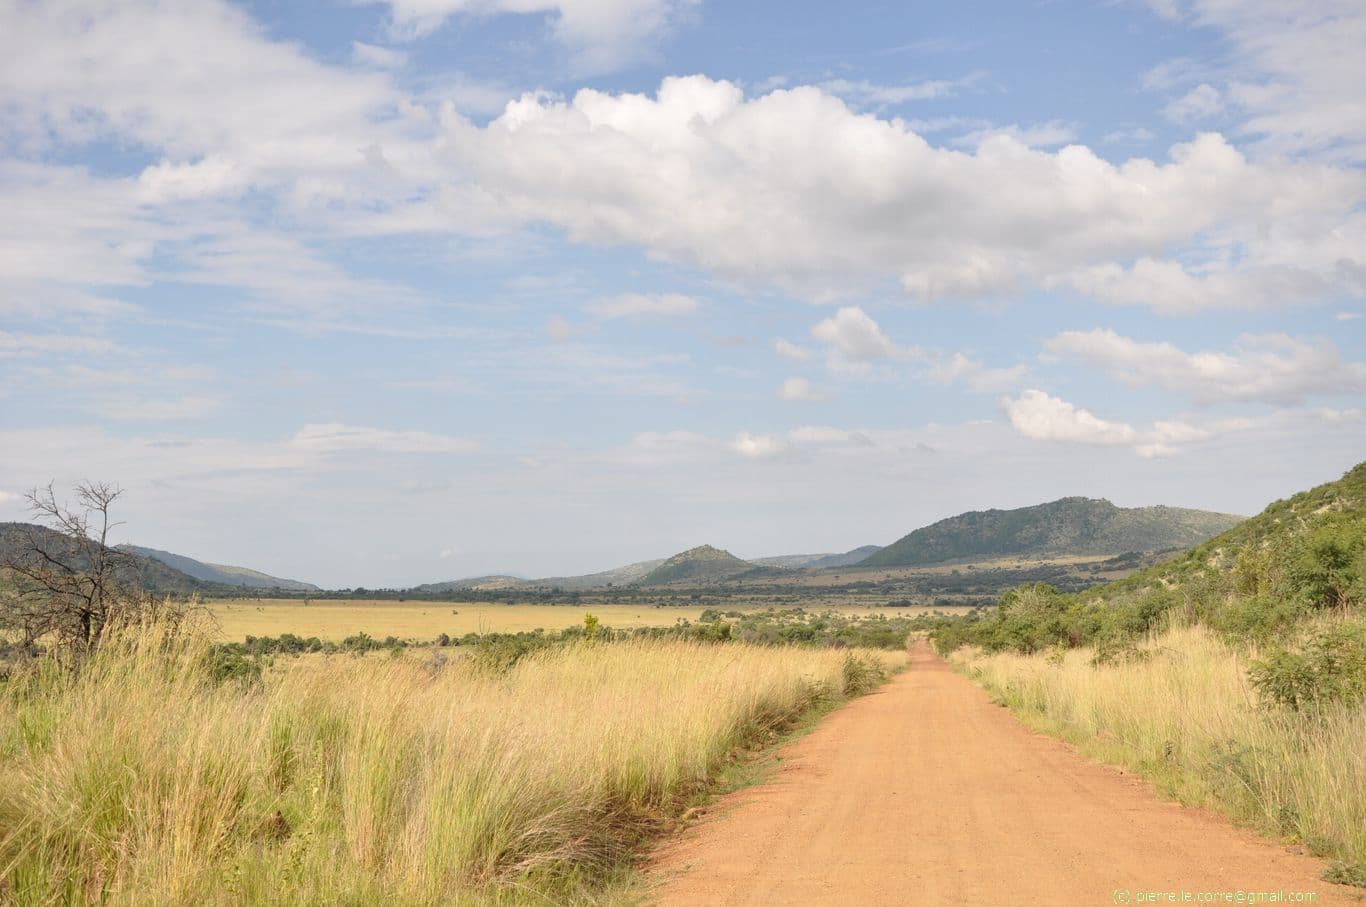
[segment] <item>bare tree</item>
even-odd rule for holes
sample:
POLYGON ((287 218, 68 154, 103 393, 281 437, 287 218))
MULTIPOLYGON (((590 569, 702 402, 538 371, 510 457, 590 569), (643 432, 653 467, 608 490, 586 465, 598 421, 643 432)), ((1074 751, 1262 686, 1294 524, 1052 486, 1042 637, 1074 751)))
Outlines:
POLYGON ((112 622, 154 608, 154 599, 128 583, 132 558, 108 544, 110 531, 120 524, 111 520, 111 508, 123 492, 116 484, 86 482, 75 486, 75 506, 59 501, 51 484, 27 494, 30 509, 41 526, 28 527, 27 540, 3 560, 17 579, 17 591, 0 609, 0 627, 18 634, 20 645, 26 648, 45 638, 78 654, 95 646, 112 622))

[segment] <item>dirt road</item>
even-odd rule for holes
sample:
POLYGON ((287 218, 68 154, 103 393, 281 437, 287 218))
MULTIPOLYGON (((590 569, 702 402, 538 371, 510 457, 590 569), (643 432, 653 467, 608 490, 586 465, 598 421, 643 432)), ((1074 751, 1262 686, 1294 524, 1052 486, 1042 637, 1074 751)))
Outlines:
POLYGON ((878 692, 847 705, 781 753, 782 766, 770 781, 717 801, 708 817, 661 850, 650 869, 653 902, 671 905, 973 905, 982 904, 1075 905, 1142 903, 1142 892, 1174 893, 1176 903, 1211 903, 1204 895, 1255 891, 1284 892, 1285 903, 1296 903, 1293 892, 1317 892, 1317 904, 1362 904, 1358 891, 1320 881, 1321 862, 1237 828, 1215 815, 1162 800, 1143 781, 1116 769, 1087 761, 1059 741, 1032 732, 922 646, 913 655, 911 669, 878 692))

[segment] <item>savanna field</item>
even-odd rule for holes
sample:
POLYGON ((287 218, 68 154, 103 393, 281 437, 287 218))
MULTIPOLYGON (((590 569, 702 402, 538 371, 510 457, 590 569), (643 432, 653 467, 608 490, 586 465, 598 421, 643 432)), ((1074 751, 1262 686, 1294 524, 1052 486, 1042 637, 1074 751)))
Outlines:
POLYGON ((905 662, 898 652, 708 644, 674 639, 607 643, 588 640, 529 653, 513 661, 435 650, 374 655, 309 656, 275 661, 260 672, 228 669, 207 634, 152 624, 120 629, 74 674, 49 661, 4 682, 0 729, 0 893, 11 903, 207 904, 536 903, 600 902, 623 884, 640 846, 665 829, 740 756, 811 715, 869 689, 905 662))

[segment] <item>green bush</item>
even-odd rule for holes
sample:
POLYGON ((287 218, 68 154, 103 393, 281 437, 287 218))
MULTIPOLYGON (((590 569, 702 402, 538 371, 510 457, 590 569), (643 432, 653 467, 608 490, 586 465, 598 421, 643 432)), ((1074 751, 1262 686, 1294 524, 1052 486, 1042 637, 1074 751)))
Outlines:
POLYGON ((1340 513, 1322 519, 1320 524, 1299 538, 1290 555, 1287 574, 1293 592, 1315 608, 1340 607, 1366 598, 1366 539, 1366 525, 1353 522, 1340 513))
POLYGON ((1249 670, 1250 679, 1258 692, 1279 705, 1298 711, 1312 705, 1353 702, 1366 696, 1366 623, 1344 623, 1313 633, 1297 652, 1284 648, 1254 663, 1249 670))
POLYGON ((1244 598, 1235 598, 1213 613, 1209 622, 1217 632, 1234 641, 1247 641, 1264 643, 1283 638, 1309 611, 1303 600, 1298 598, 1280 597, 1269 594, 1260 594, 1244 598))
POLYGON ((205 669, 210 679, 215 683, 238 682, 250 685, 261 680, 262 673, 262 660, 260 655, 248 656, 230 646, 215 646, 208 651, 205 669))
POLYGON ((347 637, 341 642, 342 650, 355 654, 362 654, 380 646, 381 645, 366 633, 362 632, 347 637))
POLYGON ((842 668, 843 691, 846 696, 858 696, 870 691, 882 683, 887 678, 884 670, 874 662, 859 658, 850 653, 845 656, 842 668))

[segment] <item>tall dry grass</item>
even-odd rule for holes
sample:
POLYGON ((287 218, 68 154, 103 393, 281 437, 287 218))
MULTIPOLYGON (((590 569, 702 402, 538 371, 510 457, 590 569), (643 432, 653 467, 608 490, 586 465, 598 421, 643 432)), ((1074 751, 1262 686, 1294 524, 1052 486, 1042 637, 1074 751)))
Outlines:
MULTIPOLYGON (((575 902, 593 898, 663 817, 675 812, 745 744, 845 695, 846 653, 663 641, 569 647, 529 656, 499 675, 460 659, 439 666, 415 657, 320 657, 293 662, 252 685, 208 680, 206 640, 196 637, 166 647, 153 628, 115 638, 76 676, 50 667, 0 683, 0 901, 17 903, 208 904, 575 902)), ((900 659, 895 653, 869 654, 890 668, 900 659)))
POLYGON ((1202 626, 1172 628, 1142 648, 1138 658, 1111 665, 1095 665, 1089 649, 1030 656, 962 650, 952 658, 1035 726, 1064 736, 1089 755, 1136 770, 1183 802, 1213 807, 1269 833, 1305 842, 1317 853, 1356 864, 1366 863, 1366 707, 1339 705, 1296 712, 1261 701, 1247 680, 1247 667, 1256 654, 1230 647, 1202 626))

